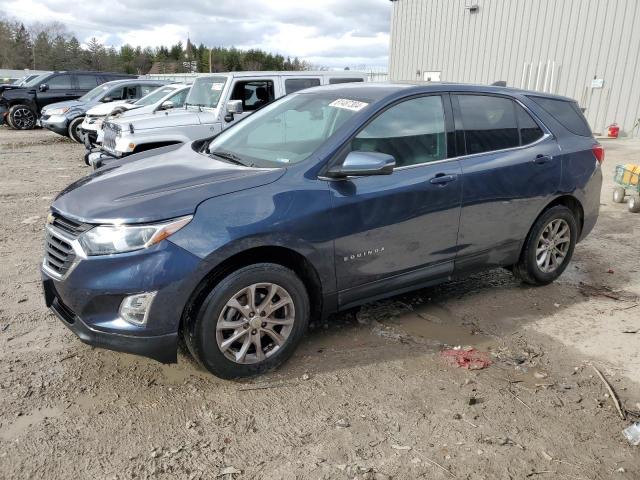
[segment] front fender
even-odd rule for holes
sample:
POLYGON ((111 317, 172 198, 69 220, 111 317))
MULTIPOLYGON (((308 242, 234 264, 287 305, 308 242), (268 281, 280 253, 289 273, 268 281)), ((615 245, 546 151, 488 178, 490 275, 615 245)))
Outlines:
POLYGON ((203 202, 197 207, 195 216, 191 223, 171 237, 171 241, 204 260, 205 268, 210 271, 230 257, 242 252, 259 247, 280 247, 288 249, 305 257, 316 270, 324 292, 334 292, 336 288, 334 258, 334 229, 330 213, 331 205, 329 192, 325 183, 317 180, 302 182, 290 180, 292 175, 288 172, 273 183, 212 198, 203 202))

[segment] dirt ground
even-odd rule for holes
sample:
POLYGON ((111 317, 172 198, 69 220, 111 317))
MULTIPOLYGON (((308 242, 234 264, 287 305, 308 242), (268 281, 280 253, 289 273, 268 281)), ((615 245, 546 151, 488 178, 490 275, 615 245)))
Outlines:
POLYGON ((573 262, 558 283, 542 288, 523 287, 506 271, 496 270, 364 307, 312 329, 293 358, 280 370, 246 382, 223 381, 206 374, 183 353, 177 365, 165 366, 148 359, 86 347, 44 307, 39 277, 44 221, 53 196, 66 185, 89 172, 81 160, 82 148, 45 131, 18 132, 0 128, 0 471, 1 479, 147 479, 246 479, 391 479, 640 479, 640 447, 630 446, 620 433, 633 419, 621 420, 593 366, 602 370, 626 409, 640 411, 640 216, 611 201, 613 165, 640 159, 640 142, 631 140, 607 141, 601 216, 593 234, 577 247, 573 262), (449 365, 440 354, 444 346, 472 346, 491 355, 493 364, 483 370, 467 370, 449 365))

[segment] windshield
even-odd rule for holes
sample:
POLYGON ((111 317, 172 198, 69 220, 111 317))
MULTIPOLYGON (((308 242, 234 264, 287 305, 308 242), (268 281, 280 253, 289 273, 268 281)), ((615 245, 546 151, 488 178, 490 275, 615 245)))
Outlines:
POLYGON ((197 78, 194 82, 186 99, 185 104, 203 107, 214 108, 217 106, 220 97, 226 81, 228 77, 222 76, 208 76, 197 78))
POLYGON ((22 83, 26 83, 26 79, 27 81, 29 77, 28 76, 24 76, 12 82, 13 85, 21 85, 22 83))
POLYGON ((78 99, 80 101, 88 102, 96 99, 99 97, 111 87, 108 85, 101 85, 94 88, 78 99))
POLYGON ((169 94, 177 90, 172 87, 161 87, 153 91, 145 96, 134 102, 135 105, 142 106, 147 106, 152 105, 156 103, 169 94))
POLYGON ((46 73, 48 74, 43 74, 35 77, 27 82, 22 86, 26 87, 32 87, 38 85, 46 78, 51 74, 46 73))
POLYGON ((308 157, 327 139, 332 135, 350 118, 369 104, 369 100, 363 99, 337 98, 335 93, 324 92, 312 94, 291 94, 263 108, 232 128, 225 131, 211 141, 208 150, 212 157, 258 167, 282 167, 302 161, 308 157))

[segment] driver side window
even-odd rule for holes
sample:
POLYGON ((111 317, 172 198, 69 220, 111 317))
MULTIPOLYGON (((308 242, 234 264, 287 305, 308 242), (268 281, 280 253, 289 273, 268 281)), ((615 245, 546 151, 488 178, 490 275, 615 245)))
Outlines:
POLYGON ((391 107, 376 118, 359 133, 351 142, 351 150, 384 153, 394 156, 397 167, 416 165, 436 161, 446 158, 446 135, 444 110, 441 96, 437 95, 410 99, 391 107))

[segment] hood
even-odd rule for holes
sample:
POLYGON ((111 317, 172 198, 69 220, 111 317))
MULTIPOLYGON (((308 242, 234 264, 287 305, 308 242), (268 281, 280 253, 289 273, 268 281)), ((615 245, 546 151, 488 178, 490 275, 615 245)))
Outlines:
POLYGON ((71 100, 67 101, 59 102, 51 104, 50 104, 43 108, 43 111, 46 111, 54 109, 63 108, 67 107, 67 108, 71 109, 75 107, 82 106, 84 105, 84 102, 81 102, 77 100, 71 100))
MULTIPOLYGON (((135 130, 139 130, 173 126, 177 127, 181 126, 198 125, 200 124, 199 116, 197 111, 181 109, 175 109, 146 114, 128 118, 127 120, 123 119, 121 125, 123 129, 128 128, 129 123, 133 124, 135 130)), ((119 123, 117 116, 113 123, 119 123)))
POLYGON ((87 115, 105 116, 112 112, 114 108, 127 109, 138 107, 123 100, 119 101, 104 103, 100 103, 94 106, 87 110, 87 115))
POLYGON ((203 200, 272 183, 284 174, 285 169, 262 169, 245 167, 226 163, 195 152, 188 143, 166 147, 130 156, 77 181, 61 192, 52 205, 53 210, 78 221, 89 223, 139 223, 152 222, 192 214, 203 200))

